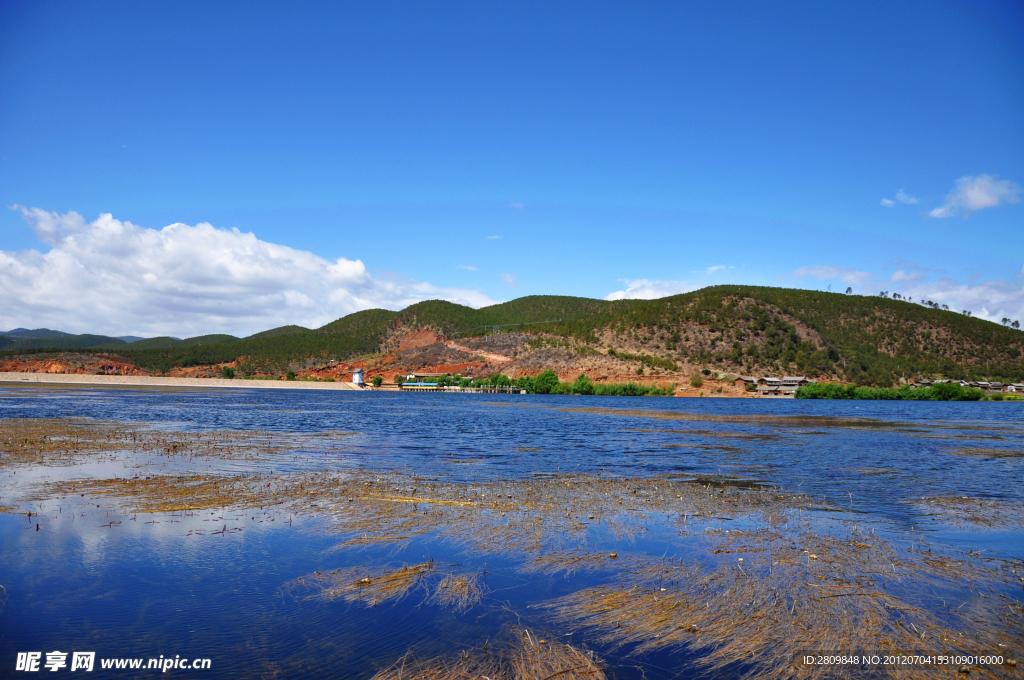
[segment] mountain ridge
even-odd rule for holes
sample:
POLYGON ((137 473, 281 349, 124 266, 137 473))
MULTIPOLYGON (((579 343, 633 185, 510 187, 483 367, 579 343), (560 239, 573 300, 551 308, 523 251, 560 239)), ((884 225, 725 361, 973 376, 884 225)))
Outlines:
MULTIPOLYGON (((605 365, 609 374, 623 375, 623 371, 681 377, 697 372, 762 373, 803 373, 863 384, 887 386, 901 378, 922 374, 961 378, 988 377, 1021 380, 1024 376, 1024 333, 983 319, 899 299, 792 289, 734 285, 713 287, 654 300, 602 300, 564 296, 529 296, 479 309, 437 300, 419 302, 399 311, 372 309, 350 314, 316 329, 286 326, 239 338, 222 334, 161 343, 161 339, 78 348, 89 351, 114 350, 150 371, 165 372, 176 368, 237 362, 243 372, 273 375, 371 356, 377 363, 407 347, 412 334, 428 331, 421 343, 475 337, 481 351, 505 334, 503 354, 517 357, 508 370, 535 371, 546 357, 567 371, 605 365)), ((7 356, 18 350, 61 349, 60 347, 0 347, 7 356)))

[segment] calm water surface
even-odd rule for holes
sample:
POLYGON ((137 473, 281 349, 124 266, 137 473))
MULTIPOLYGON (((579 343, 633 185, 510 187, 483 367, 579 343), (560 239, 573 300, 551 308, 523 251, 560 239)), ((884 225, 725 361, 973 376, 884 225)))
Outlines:
MULTIPOLYGON (((336 444, 257 462, 213 461, 202 464, 217 471, 246 472, 265 465, 277 472, 353 469, 408 472, 463 482, 525 478, 562 472, 637 478, 726 479, 802 492, 843 508, 861 524, 883 532, 917 531, 946 546, 1017 559, 1024 557, 1024 539, 1019 526, 984 531, 945 524, 910 501, 924 497, 966 496, 1024 504, 1024 404, 625 398, 326 392, 278 390, 156 390, 17 387, 0 387, 0 418, 76 418, 123 421, 167 430, 262 430, 285 433, 350 432, 336 444)), ((546 625, 531 605, 580 590, 592 576, 524 576, 498 556, 485 559, 490 596, 464 614, 426 604, 416 595, 375 609, 300 596, 284 585, 325 567, 438 560, 480 562, 438 541, 423 540, 395 549, 330 550, 339 541, 312 516, 286 524, 281 517, 251 512, 226 513, 246 530, 221 537, 188 535, 203 518, 158 517, 159 523, 132 521, 101 528, 109 516, 64 512, 52 502, 40 506, 41 531, 23 515, 0 514, 0 584, 7 592, 0 613, 0 677, 13 676, 17 651, 92 650, 99 656, 210 656, 215 672, 168 671, 178 677, 251 677, 368 678, 410 649, 426 657, 480 645, 508 623, 546 625)), ((609 678, 691 677, 685 652, 638 655, 569 636, 564 639, 588 644, 607 661, 609 678)), ((32 483, 78 476, 111 476, 104 462, 65 468, 0 470, 0 505, 17 506, 32 483)), ((630 549, 661 554, 672 541, 653 530, 630 549)), ((95 670, 94 677, 127 677, 128 672, 95 670)))

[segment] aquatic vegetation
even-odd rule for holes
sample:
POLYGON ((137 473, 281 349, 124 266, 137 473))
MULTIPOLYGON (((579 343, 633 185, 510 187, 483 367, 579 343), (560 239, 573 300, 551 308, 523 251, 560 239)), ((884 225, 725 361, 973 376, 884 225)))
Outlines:
POLYGON ((623 428, 623 432, 636 432, 662 434, 682 434, 702 437, 735 439, 759 441, 771 441, 781 439, 780 433, 755 433, 728 431, 723 431, 688 429, 637 428, 623 428))
POLYGON ((491 680, 550 680, 555 677, 570 680, 605 680, 606 676, 597 658, 590 652, 565 644, 546 640, 527 629, 514 628, 505 636, 510 639, 489 649, 468 650, 452 657, 418 661, 409 653, 390 666, 374 675, 372 680, 475 680, 482 677, 491 680))
POLYGON ((207 458, 250 459, 312 446, 329 447, 360 433, 332 431, 304 434, 251 431, 219 431, 189 432, 171 431, 115 422, 78 419, 26 419, 0 419, 0 468, 22 465, 68 466, 79 463, 87 456, 101 456, 110 458, 119 453, 140 453, 178 459, 207 458))
POLYGON ((55 482, 48 485, 39 493, 26 500, 41 500, 47 498, 80 495, 99 496, 128 499, 124 509, 128 513, 156 513, 231 507, 238 509, 260 507, 272 504, 263 477, 242 475, 235 476, 219 475, 156 475, 147 477, 99 479, 86 479, 55 482))
POLYGON ((358 602, 367 606, 375 606, 384 602, 401 600, 414 590, 425 585, 425 577, 436 569, 432 560, 424 563, 413 565, 403 565, 397 569, 370 571, 365 567, 359 567, 335 570, 327 573, 315 573, 311 578, 315 585, 321 589, 319 596, 325 599, 342 599, 349 602, 358 602))
POLYGON ((913 501, 913 505, 923 512, 934 516, 944 523, 955 526, 971 526, 977 528, 986 527, 995 529, 1002 528, 1024 528, 1024 508, 1020 504, 997 500, 966 497, 945 496, 943 497, 928 497, 913 501))
POLYGON ((954 455, 993 459, 996 458, 1024 458, 1024 450, 982 448, 959 447, 957 448, 947 448, 945 451, 954 455))
POLYGON ((317 571, 310 575, 293 580, 285 585, 285 591, 290 592, 301 590, 314 591, 309 597, 328 600, 340 599, 349 602, 355 602, 372 607, 388 602, 400 601, 416 590, 422 590, 425 595, 424 601, 461 612, 468 610, 480 602, 484 591, 479 573, 460 573, 450 572, 441 578, 441 566, 432 560, 413 565, 404 564, 396 568, 363 566, 344 568, 323 572, 317 571))
POLYGON ((444 607, 449 607, 459 611, 466 611, 481 601, 483 590, 481 586, 481 579, 479 573, 465 573, 459 574, 451 573, 438 582, 431 597, 430 601, 444 607))
MULTIPOLYGON (((285 584, 286 592, 303 592, 308 598, 377 607, 422 593, 422 605, 493 614, 505 606, 482 578, 498 561, 505 577, 525 585, 563 578, 557 594, 513 613, 523 624, 546 627, 566 625, 584 639, 627 654, 679 650, 694 654, 708 672, 750 673, 754 677, 810 677, 810 671, 793 663, 799 653, 843 649, 889 653, 939 650, 971 654, 1024 647, 1024 617, 1018 597, 1024 564, 933 545, 919 533, 885 538, 853 523, 863 519, 844 499, 785 491, 725 472, 632 477, 587 472, 464 478, 475 470, 448 468, 431 476, 404 472, 292 466, 274 473, 266 463, 327 450, 348 434, 281 435, 266 433, 164 433, 112 425, 62 421, 83 445, 55 444, 25 458, 35 460, 115 453, 135 462, 128 477, 27 481, 18 504, 39 503, 66 499, 89 508, 105 500, 101 513, 162 513, 222 509, 222 514, 260 506, 266 519, 305 520, 338 541, 329 557, 349 566, 319 571, 285 584), (433 556, 438 545, 461 554, 448 562, 396 563, 396 555, 414 542, 433 556), (201 472, 218 457, 229 471, 201 472)), ((524 627, 503 644, 421 663, 409 655, 376 676, 382 678, 450 678, 486 675, 491 678, 604 677, 599 663, 586 650, 538 638, 524 627)), ((905 501, 947 525, 1022 530, 1024 512, 1008 502, 949 495, 905 501)), ((830 420, 800 416, 750 416, 736 422, 781 426, 832 427, 830 420)), ((256 513, 216 521, 215 535, 239 531, 256 513)), ((864 467, 846 471, 867 476, 897 474, 896 468, 864 467)), ((936 669, 902 668, 900 678, 930 677, 936 669)), ((655 430, 676 435, 718 436, 707 430, 655 430)), ((6 430, 12 452, 33 447, 17 442, 15 427, 6 430)), ((47 423, 26 421, 26 431, 44 434, 47 423)), ((665 413, 633 410, 624 413, 671 420, 665 413)), ((972 676, 994 677, 995 670, 978 668, 972 676)), ((694 452, 727 447, 697 444, 694 452)), ((867 419, 833 419, 847 426, 867 419)))
POLYGON ((489 402, 488 405, 512 408, 539 408, 550 409, 568 413, 584 413, 625 417, 635 417, 671 421, 728 423, 784 427, 825 427, 858 429, 869 428, 897 429, 911 427, 915 429, 919 426, 906 423, 890 422, 872 418, 800 415, 695 413, 638 409, 629 409, 605 407, 559 407, 513 402, 489 402))
POLYGON ((108 455, 114 451, 131 447, 135 429, 116 423, 65 419, 2 419, 0 423, 0 468, 22 465, 40 465, 65 466, 75 464, 88 455, 108 455))
MULTIPOLYGON (((921 559, 902 559, 896 547, 873 536, 853 534, 843 539, 815 534, 763 531, 731 537, 715 553, 745 555, 711 568, 701 564, 678 564, 668 561, 624 569, 619 583, 594 586, 547 604, 558 620, 594 631, 600 642, 617 647, 629 646, 636 654, 661 648, 684 648, 698 653, 696 664, 714 672, 732 666, 752 668, 746 677, 816 677, 820 669, 797 666, 800 654, 857 650, 877 654, 951 653, 972 654, 1019 648, 1024 639, 1019 602, 988 598, 985 611, 951 612, 924 606, 934 593, 947 590, 950 580, 963 580, 980 589, 1002 582, 1006 574, 970 562, 925 556, 921 559)), ((881 677, 934 677, 946 672, 944 668, 882 668, 881 677)), ((860 669, 830 669, 834 677, 858 677, 864 673, 860 669)), ((997 677, 984 669, 977 670, 984 677, 997 677)))

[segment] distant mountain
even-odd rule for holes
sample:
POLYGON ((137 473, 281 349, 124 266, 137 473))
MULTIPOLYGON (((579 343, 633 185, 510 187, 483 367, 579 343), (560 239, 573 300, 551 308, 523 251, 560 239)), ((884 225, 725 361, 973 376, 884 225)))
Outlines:
POLYGON ((295 325, 288 325, 260 332, 247 337, 244 339, 251 340, 306 333, 310 332, 310 329, 295 325))
POLYGON ((139 336, 119 336, 116 338, 123 341, 126 343, 136 342, 136 341, 145 339, 139 336))
POLYGON ((215 334, 195 337, 183 340, 169 336, 162 336, 151 338, 140 338, 122 345, 108 343, 92 349, 115 349, 122 353, 126 350, 150 350, 179 347, 190 347, 213 344, 222 344, 234 342, 238 340, 235 336, 220 334, 215 334))
MULTIPOLYGON (((518 333, 530 340, 518 350, 520 356, 534 351, 567 353, 573 357, 608 356, 636 367, 659 368, 678 376, 711 370, 749 375, 761 373, 833 376, 863 384, 890 385, 901 376, 938 375, 953 378, 985 377, 1020 380, 1024 377, 1024 332, 939 308, 889 298, 750 286, 718 286, 656 300, 609 301, 561 296, 531 296, 479 309, 441 301, 422 301, 399 312, 377 309, 354 313, 314 330, 288 325, 241 339, 222 334, 187 339, 151 338, 126 344, 113 337, 104 346, 148 369, 162 372, 175 368, 241 360, 242 371, 276 373, 365 356, 390 354, 416 332, 429 331, 424 337, 471 338, 497 333, 518 333)), ((0 337, 0 351, 9 353, 29 342, 55 349, 67 343, 86 348, 86 335, 17 341, 7 335, 0 337)))
MULTIPOLYGON (((0 337, 0 351, 11 352, 26 350, 64 350, 102 347, 107 348, 122 347, 127 344, 121 339, 107 336, 88 334, 75 335, 51 331, 51 335, 28 336, 20 334, 14 335, 8 334, 0 337)), ((29 331, 29 333, 36 333, 39 331, 29 331)))
POLYGON ((73 335, 65 332, 42 328, 33 330, 22 328, 18 328, 10 331, 0 331, 0 335, 8 336, 13 339, 30 339, 41 338, 60 337, 73 335))

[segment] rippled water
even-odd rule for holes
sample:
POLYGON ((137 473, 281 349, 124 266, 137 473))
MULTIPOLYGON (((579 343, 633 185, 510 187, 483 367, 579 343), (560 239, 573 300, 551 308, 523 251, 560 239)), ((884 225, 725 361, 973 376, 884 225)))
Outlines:
MULTIPOLYGON (((122 421, 171 430, 261 430, 292 433, 346 432, 332 444, 259 461, 213 461, 202 465, 235 473, 263 465, 277 472, 352 469, 407 472, 468 482, 564 473, 727 480, 803 492, 853 513, 859 523, 885 531, 921 531, 951 547, 1020 559, 1024 554, 1020 526, 983 531, 948 525, 908 501, 927 496, 964 496, 1024 503, 1024 404, 633 398, 327 392, 275 390, 157 390, 0 387, 0 418, 77 418, 122 421)), ((486 603, 463 614, 429 605, 416 596, 376 608, 305 598, 284 585, 327 566, 436 560, 482 562, 439 541, 413 541, 398 552, 393 548, 332 551, 338 540, 314 517, 287 519, 273 510, 227 513, 244 531, 228 535, 187 535, 213 515, 119 518, 108 509, 64 508, 51 501, 38 508, 39 518, 0 513, 0 585, 7 591, 0 619, 0 677, 12 676, 17 651, 92 650, 99 656, 210 656, 215 672, 168 671, 180 677, 369 677, 410 649, 428 657, 480 645, 505 624, 528 621, 537 603, 576 591, 592 577, 524 576, 500 556, 484 559, 490 593, 486 603), (117 517, 121 525, 100 526, 117 517)), ((689 677, 688 656, 676 650, 638 656, 570 637, 596 649, 609 665, 609 678, 689 677)), ((0 470, 0 505, 13 506, 30 483, 72 476, 109 476, 109 461, 68 468, 0 470)), ((681 549, 665 532, 651 531, 627 549, 655 554, 681 549)))

